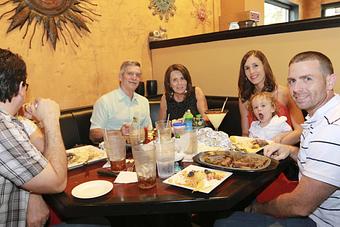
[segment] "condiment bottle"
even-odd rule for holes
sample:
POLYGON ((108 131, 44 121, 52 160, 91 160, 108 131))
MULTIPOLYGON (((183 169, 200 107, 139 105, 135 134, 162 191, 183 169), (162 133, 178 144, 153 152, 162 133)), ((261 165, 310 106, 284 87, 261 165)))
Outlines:
POLYGON ((197 114, 195 117, 195 122, 194 127, 198 128, 202 128, 205 127, 205 122, 201 115, 202 114, 197 114))

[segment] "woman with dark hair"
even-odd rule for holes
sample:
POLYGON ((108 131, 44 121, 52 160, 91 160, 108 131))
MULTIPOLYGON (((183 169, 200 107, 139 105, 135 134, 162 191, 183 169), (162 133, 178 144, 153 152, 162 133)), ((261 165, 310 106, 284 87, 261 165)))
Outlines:
POLYGON ((285 135, 278 136, 273 139, 275 142, 294 145, 299 142, 300 137, 302 130, 301 124, 303 123, 304 119, 302 113, 290 96, 288 88, 277 84, 269 63, 265 55, 260 50, 251 50, 245 54, 241 61, 238 84, 239 90, 239 107, 241 116, 242 136, 249 136, 249 127, 252 121, 257 120, 250 111, 249 113, 249 99, 255 93, 264 91, 269 92, 276 98, 278 111, 278 116, 286 116, 288 124, 293 128, 293 131, 285 135))
POLYGON ((202 91, 199 87, 193 87, 191 77, 189 72, 187 68, 180 64, 172 64, 166 71, 164 81, 165 92, 161 98, 160 109, 160 114, 159 119, 163 120, 167 119, 168 114, 170 120, 175 119, 182 118, 185 112, 189 109, 193 115, 201 114, 204 120, 207 120, 205 113, 207 109, 207 102, 205 96, 202 91))

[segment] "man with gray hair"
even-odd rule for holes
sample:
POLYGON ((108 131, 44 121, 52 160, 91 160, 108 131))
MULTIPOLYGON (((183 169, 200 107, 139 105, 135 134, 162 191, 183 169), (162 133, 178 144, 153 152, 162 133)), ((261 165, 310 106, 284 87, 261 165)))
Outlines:
POLYGON ((103 139, 104 133, 104 129, 119 130, 128 126, 132 121, 134 117, 137 118, 139 123, 142 128, 146 127, 150 129, 152 126, 150 115, 149 103, 147 99, 135 92, 139 84, 142 75, 141 70, 140 63, 135 61, 124 61, 120 68, 119 78, 120 84, 118 88, 104 95, 97 100, 93 108, 93 111, 91 119, 90 138, 94 143, 100 143, 103 139))
POLYGON ((289 63, 288 85, 291 95, 299 108, 306 110, 308 114, 304 123, 301 137, 300 148, 281 144, 272 144, 264 148, 264 154, 270 157, 272 156, 279 160, 289 156, 297 162, 299 169, 299 182, 297 186, 292 192, 283 194, 266 203, 252 203, 245 211, 249 213, 236 212, 226 219, 220 219, 215 222, 215 227, 232 226, 340 226, 340 111, 340 96, 334 93, 336 79, 330 59, 322 53, 313 51, 308 51, 296 55, 289 63))

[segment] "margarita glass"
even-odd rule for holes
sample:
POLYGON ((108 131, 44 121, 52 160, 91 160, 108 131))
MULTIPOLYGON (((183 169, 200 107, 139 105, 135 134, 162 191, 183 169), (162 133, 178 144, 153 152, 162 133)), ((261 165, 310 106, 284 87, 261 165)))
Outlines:
POLYGON ((218 129, 221 123, 228 112, 228 110, 225 110, 221 111, 221 109, 210 109, 205 112, 205 113, 209 120, 212 124, 216 131, 218 131, 218 129))

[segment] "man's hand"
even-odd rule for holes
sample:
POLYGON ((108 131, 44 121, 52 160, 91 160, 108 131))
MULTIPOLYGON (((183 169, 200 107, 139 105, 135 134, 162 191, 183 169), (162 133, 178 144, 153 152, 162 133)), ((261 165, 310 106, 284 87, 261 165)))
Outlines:
POLYGON ((123 124, 121 128, 121 132, 123 136, 128 136, 129 134, 131 124, 126 123, 124 124, 123 124))
POLYGON ((281 160, 287 158, 290 154, 290 146, 276 143, 274 143, 269 145, 268 145, 264 147, 264 152, 263 152, 265 156, 273 158, 277 160, 281 160))
POLYGON ((41 227, 45 225, 49 217, 49 209, 42 197, 41 195, 31 193, 29 197, 27 212, 27 226, 30 227, 41 227))
POLYGON ((50 99, 46 99, 38 98, 31 104, 29 109, 32 116, 36 118, 37 120, 47 124, 50 122, 59 121, 60 113, 60 108, 58 104, 54 101, 50 99))

